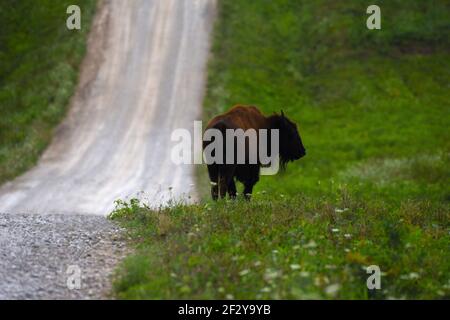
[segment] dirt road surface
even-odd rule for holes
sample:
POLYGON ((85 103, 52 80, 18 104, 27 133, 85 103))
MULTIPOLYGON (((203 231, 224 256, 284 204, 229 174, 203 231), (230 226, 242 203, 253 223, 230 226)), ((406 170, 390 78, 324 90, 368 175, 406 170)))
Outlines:
POLYGON ((193 166, 173 164, 170 159, 171 148, 174 144, 170 139, 172 131, 177 128, 186 128, 193 132, 193 121, 200 118, 210 35, 215 9, 215 0, 103 0, 95 17, 88 43, 88 51, 81 69, 78 89, 72 100, 68 115, 56 131, 52 142, 34 168, 16 179, 0 187, 0 299, 104 298, 109 289, 111 272, 124 251, 118 228, 104 217, 114 208, 114 200, 135 196, 144 191, 144 197, 152 206, 163 204, 170 198, 195 198, 193 166), (69 265, 79 265, 85 279, 82 290, 68 291, 66 270, 69 265))
POLYGON ((0 212, 11 213, 81 213, 105 215, 114 207, 114 200, 135 195, 143 190, 152 204, 158 204, 172 197, 178 198, 189 194, 195 198, 193 166, 172 164, 170 157, 171 147, 176 144, 170 140, 171 132, 178 127, 193 130, 193 121, 200 119, 210 30, 214 13, 215 2, 210 0, 111 0, 105 2, 95 21, 93 34, 89 41, 89 53, 83 65, 79 88, 67 118, 57 131, 55 138, 35 168, 13 181, 4 185, 0 190, 0 212))

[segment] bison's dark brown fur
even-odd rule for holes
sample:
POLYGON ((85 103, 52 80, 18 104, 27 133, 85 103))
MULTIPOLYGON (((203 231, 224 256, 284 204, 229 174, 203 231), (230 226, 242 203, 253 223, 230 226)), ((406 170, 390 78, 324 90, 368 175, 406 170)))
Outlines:
MULTIPOLYGON (((279 152, 280 162, 282 169, 290 161, 298 160, 306 154, 301 138, 298 132, 296 124, 284 116, 283 112, 266 117, 260 111, 256 106, 243 106, 239 105, 233 107, 227 112, 213 118, 208 124, 205 131, 212 128, 219 129, 222 133, 225 141, 225 129, 242 129, 245 131, 249 129, 254 129, 258 132, 259 129, 267 129, 269 138, 271 129, 278 129, 280 138, 279 145, 279 152)), ((236 198, 236 190, 235 179, 244 184, 244 195, 248 200, 254 186, 258 181, 261 164, 258 160, 258 164, 208 164, 208 171, 212 186, 211 191, 212 198, 215 200, 219 197, 224 198, 227 192, 231 198, 236 198)), ((213 141, 203 141, 203 150, 204 148, 213 141)))

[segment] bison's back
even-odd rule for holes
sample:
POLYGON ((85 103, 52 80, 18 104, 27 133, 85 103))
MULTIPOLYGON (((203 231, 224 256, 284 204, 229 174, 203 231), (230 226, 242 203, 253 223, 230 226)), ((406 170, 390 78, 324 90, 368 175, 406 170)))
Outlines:
POLYGON ((253 129, 257 130, 260 129, 267 128, 267 121, 266 117, 262 114, 258 108, 254 106, 247 106, 237 105, 232 108, 228 111, 224 113, 213 118, 208 124, 206 129, 215 128, 221 129, 223 127, 231 129, 237 129, 239 128, 244 130, 253 129))

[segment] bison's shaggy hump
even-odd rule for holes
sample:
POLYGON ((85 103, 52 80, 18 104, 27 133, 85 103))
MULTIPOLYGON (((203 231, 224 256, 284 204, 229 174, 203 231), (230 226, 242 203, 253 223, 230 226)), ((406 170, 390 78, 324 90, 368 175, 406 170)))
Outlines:
MULTIPOLYGON (((228 111, 211 119, 205 130, 212 129, 217 129, 221 131, 224 138, 226 129, 242 129, 245 131, 251 129, 258 131, 262 129, 270 130, 275 129, 279 129, 279 155, 282 168, 290 161, 298 160, 306 154, 300 135, 298 132, 296 124, 284 116, 283 112, 266 117, 261 112, 256 106, 246 106, 238 105, 233 107, 228 111)), ((222 198, 228 193, 231 198, 236 197, 236 190, 235 179, 244 184, 244 194, 247 199, 250 197, 254 185, 258 182, 261 163, 253 164, 248 163, 242 164, 208 164, 208 171, 211 182, 212 182, 211 193, 213 199, 222 198)), ((213 141, 203 141, 203 149, 204 149, 213 141)), ((268 135, 270 138, 270 131, 268 135)))

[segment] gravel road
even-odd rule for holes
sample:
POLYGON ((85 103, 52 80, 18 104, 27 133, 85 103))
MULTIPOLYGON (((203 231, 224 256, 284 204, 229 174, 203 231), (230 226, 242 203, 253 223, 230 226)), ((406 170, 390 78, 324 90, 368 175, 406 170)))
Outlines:
POLYGON ((210 35, 216 5, 215 0, 102 0, 94 20, 88 43, 88 50, 81 69, 78 87, 65 120, 57 129, 53 140, 35 167, 16 179, 0 187, 0 299, 66 299, 106 298, 110 287, 109 275, 126 250, 119 229, 104 217, 114 208, 114 199, 132 197, 139 193, 152 205, 161 205, 170 198, 195 198, 193 166, 173 164, 170 160, 172 130, 183 127, 193 132, 193 121, 200 119, 210 35), (81 290, 69 290, 66 285, 68 265, 79 265, 83 279, 81 290))
POLYGON ((122 230, 101 216, 69 215, 44 215, 0 214, 0 299, 103 299, 109 297, 114 266, 126 254, 128 250, 124 242, 124 234, 122 230), (75 278, 68 278, 76 275, 79 269, 80 288, 75 287, 77 283, 75 278))

